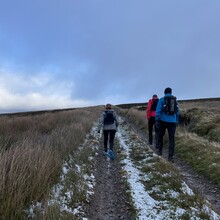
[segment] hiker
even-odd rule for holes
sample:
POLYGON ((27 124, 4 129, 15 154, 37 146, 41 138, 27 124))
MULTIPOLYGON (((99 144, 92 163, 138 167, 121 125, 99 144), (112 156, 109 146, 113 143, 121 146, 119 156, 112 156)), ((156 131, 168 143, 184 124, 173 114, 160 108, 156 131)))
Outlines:
POLYGON ((117 130, 118 124, 118 117, 114 110, 112 109, 112 105, 110 104, 106 104, 106 110, 102 112, 99 120, 98 133, 100 133, 100 129, 102 128, 103 129, 104 141, 104 148, 103 155, 105 156, 109 156, 111 160, 114 160, 114 150, 113 152, 115 134, 117 130), (108 142, 109 144, 109 149, 108 146, 108 142))
POLYGON ((172 89, 168 87, 164 91, 164 97, 160 98, 156 109, 156 114, 155 118, 156 120, 156 124, 159 125, 159 145, 158 154, 162 156, 163 144, 163 138, 167 129, 168 130, 169 142, 169 147, 168 160, 172 162, 173 162, 174 151, 175 145, 175 134, 176 126, 178 122, 179 118, 179 110, 177 101, 175 96, 172 95, 172 89))
POLYGON ((158 131, 157 126, 154 126, 155 124, 155 119, 156 109, 159 99, 157 95, 155 93, 149 101, 148 100, 146 115, 148 122, 148 126, 149 140, 149 144, 152 145, 153 141, 153 127, 155 128, 155 136, 156 144, 156 148, 158 148, 158 131))

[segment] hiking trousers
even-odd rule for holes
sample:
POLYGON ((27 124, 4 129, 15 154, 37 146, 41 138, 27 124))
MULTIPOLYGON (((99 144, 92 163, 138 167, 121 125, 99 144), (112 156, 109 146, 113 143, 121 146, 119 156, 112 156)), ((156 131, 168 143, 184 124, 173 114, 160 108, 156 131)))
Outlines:
POLYGON ((162 152, 163 148, 163 138, 167 129, 168 132, 169 142, 169 153, 168 157, 171 158, 174 156, 175 140, 176 123, 175 123, 160 121, 160 125, 159 128, 160 126, 159 137, 159 152, 162 152))
POLYGON ((114 141, 116 130, 103 130, 104 138, 104 151, 108 152, 107 151, 108 147, 108 141, 109 143, 109 149, 113 151, 114 141))
POLYGON ((155 123, 155 117, 150 117, 148 120, 148 125, 149 139, 149 143, 152 144, 153 140, 153 127, 155 123))
POLYGON ((159 143, 159 132, 158 128, 159 130, 158 126, 155 125, 155 117, 150 117, 148 120, 148 125, 149 139, 149 143, 152 144, 153 142, 153 127, 155 131, 155 138, 156 148, 160 147, 159 146, 158 141, 159 143))

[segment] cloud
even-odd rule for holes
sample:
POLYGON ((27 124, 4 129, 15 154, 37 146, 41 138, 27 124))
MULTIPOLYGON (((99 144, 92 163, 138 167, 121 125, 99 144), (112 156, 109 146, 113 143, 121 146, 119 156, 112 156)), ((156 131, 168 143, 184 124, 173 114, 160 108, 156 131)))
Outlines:
POLYGON ((3 73, 1 70, 0 81, 0 112, 17 111, 42 110, 53 109, 71 108, 76 107, 81 107, 91 105, 91 102, 81 99, 72 99, 70 95, 72 90, 74 86, 72 82, 64 81, 56 81, 51 74, 45 73, 36 74, 33 76, 18 74, 20 75, 16 75, 9 73, 3 73))
MULTIPOLYGON (((9 100, 14 96, 23 100, 27 99, 31 110, 38 102, 39 108, 54 107, 59 106, 82 105, 131 102, 142 102, 148 100, 155 92, 161 97, 165 88, 170 86, 177 97, 184 99, 207 97, 219 97, 218 83, 220 78, 219 70, 220 48, 219 40, 220 36, 219 26, 220 22, 220 4, 218 0, 209 2, 205 0, 187 1, 164 0, 158 1, 133 0, 109 1, 96 0, 90 1, 75 1, 45 0, 31 1, 25 0, 17 1, 13 0, 0 2, 0 70, 1 90, 9 100), (60 104, 54 100, 58 99, 60 104), (207 90, 207 86, 212 88, 207 90)), ((15 99, 16 106, 20 106, 15 99)))

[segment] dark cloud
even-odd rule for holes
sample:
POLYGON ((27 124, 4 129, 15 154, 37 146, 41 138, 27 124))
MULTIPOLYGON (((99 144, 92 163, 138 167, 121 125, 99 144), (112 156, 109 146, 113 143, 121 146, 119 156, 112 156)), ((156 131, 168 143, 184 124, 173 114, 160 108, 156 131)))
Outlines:
POLYGON ((219 42, 220 36, 219 26, 220 22, 220 2, 216 0, 209 2, 204 0, 188 1, 178 1, 172 0, 162 1, 147 1, 143 0, 133 1, 129 0, 119 1, 104 1, 100 0, 86 1, 57 0, 15 1, 0 2, 0 65, 6 65, 13 69, 15 76, 17 68, 26 73, 36 73, 44 71, 51 72, 58 81, 66 80, 74 83, 71 94, 72 99, 94 100, 98 102, 106 97, 120 96, 127 100, 141 101, 155 93, 162 96, 165 86, 171 86, 181 98, 190 98, 219 96, 217 83, 220 79, 219 73, 220 46, 219 42), (212 90, 206 91, 207 80, 212 84, 212 90))

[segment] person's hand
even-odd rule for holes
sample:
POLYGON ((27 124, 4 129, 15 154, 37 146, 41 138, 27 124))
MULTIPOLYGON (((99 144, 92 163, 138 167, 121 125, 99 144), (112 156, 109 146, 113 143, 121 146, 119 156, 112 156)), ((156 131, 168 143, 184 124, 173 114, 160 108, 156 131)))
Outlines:
POLYGON ((96 131, 99 133, 100 133, 100 130, 96 131))
POLYGON ((155 123, 155 127, 159 129, 160 125, 160 121, 158 119, 155 123))

